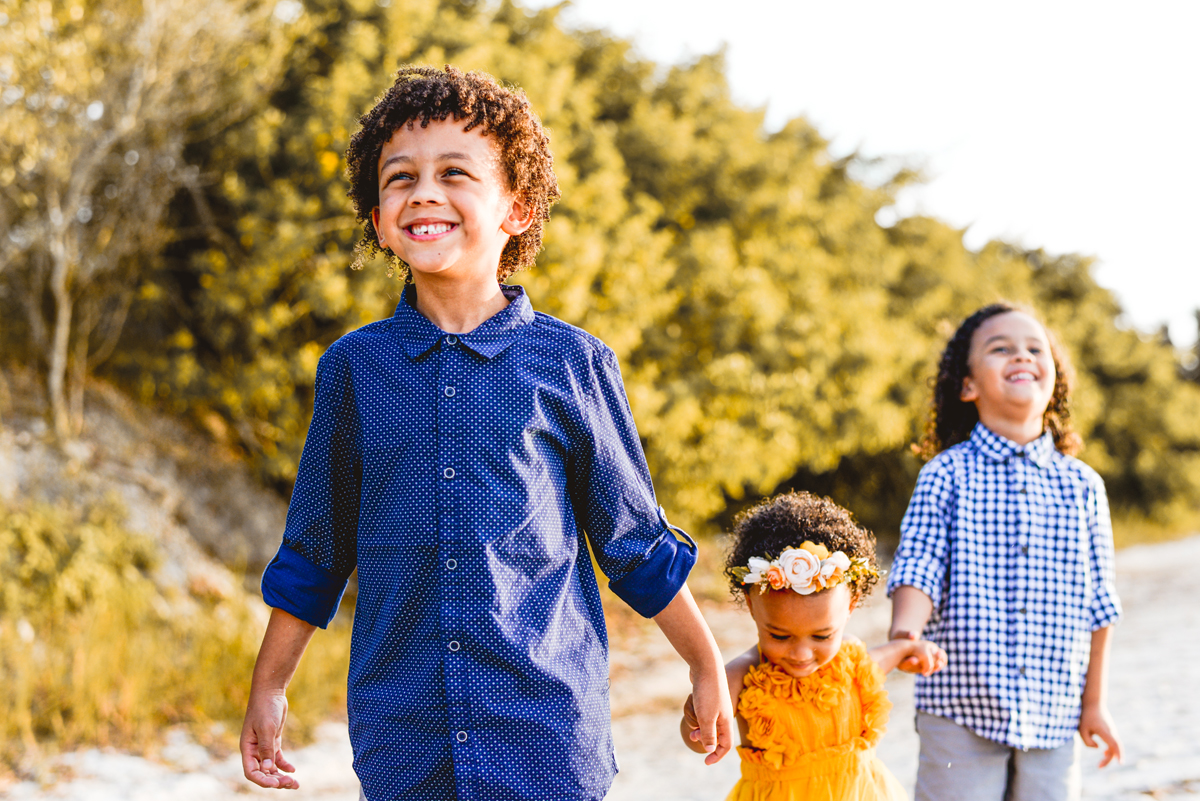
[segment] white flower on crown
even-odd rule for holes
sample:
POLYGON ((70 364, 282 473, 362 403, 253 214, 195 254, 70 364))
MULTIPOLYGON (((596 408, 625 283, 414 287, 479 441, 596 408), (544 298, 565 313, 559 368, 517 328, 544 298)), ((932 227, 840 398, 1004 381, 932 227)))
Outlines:
POLYGON ((808 550, 787 548, 782 551, 777 561, 792 590, 802 595, 808 595, 822 588, 824 584, 819 584, 817 580, 820 576, 822 565, 822 560, 808 550))

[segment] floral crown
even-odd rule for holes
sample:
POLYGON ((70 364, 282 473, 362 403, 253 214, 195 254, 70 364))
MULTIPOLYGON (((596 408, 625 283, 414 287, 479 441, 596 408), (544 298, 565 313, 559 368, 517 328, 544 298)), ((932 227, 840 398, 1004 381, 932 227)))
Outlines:
POLYGON ((806 595, 844 583, 853 583, 863 577, 878 575, 878 571, 870 565, 866 559, 860 557, 850 558, 842 550, 831 554, 826 546, 806 541, 798 548, 786 547, 774 561, 752 556, 745 567, 734 567, 731 572, 745 585, 759 585, 762 593, 768 589, 781 590, 789 587, 799 595, 806 595))

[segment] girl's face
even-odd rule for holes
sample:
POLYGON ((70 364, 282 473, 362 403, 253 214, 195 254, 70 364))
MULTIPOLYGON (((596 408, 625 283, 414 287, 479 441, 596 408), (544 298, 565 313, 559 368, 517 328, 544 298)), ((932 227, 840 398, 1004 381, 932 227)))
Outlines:
POLYGON ((964 380, 960 397, 965 402, 975 402, 981 420, 1000 417, 1006 419, 1041 418, 1052 399, 1056 377, 1054 362, 1045 330, 1037 320, 1024 313, 1014 311, 1000 314, 987 319, 973 334, 968 359, 969 374, 964 380))
POLYGON ((848 585, 840 585, 803 597, 790 589, 761 591, 750 587, 745 597, 747 606, 757 626, 760 652, 765 660, 779 667, 792 677, 799 678, 810 675, 833 659, 841 645, 845 627, 854 604, 848 585))

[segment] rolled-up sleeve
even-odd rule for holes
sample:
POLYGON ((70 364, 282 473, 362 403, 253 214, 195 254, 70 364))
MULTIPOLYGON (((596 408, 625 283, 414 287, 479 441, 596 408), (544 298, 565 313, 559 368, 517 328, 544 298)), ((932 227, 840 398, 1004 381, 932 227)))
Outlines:
POLYGON ((307 435, 288 512, 282 545, 262 576, 263 601, 316 626, 326 627, 336 612, 356 562, 356 541, 361 480, 361 464, 357 434, 358 424, 350 364, 332 348, 320 360, 317 372, 313 418, 307 435))
POLYGON ((936 609, 941 603, 949 556, 949 546, 953 492, 953 467, 948 459, 938 459, 928 464, 921 470, 912 498, 901 523, 901 536, 887 584, 889 597, 899 586, 906 585, 915 587, 930 597, 936 609))
POLYGON ((656 501, 650 475, 625 392, 617 360, 610 350, 597 348, 587 375, 579 377, 581 385, 577 387, 582 413, 582 431, 576 442, 571 471, 571 494, 579 518, 612 591, 642 616, 653 617, 663 610, 679 592, 696 560, 696 544, 686 533, 670 524, 656 501))
POLYGON ((1093 595, 1090 606, 1093 631, 1114 624, 1122 617, 1122 610, 1115 586, 1115 556, 1110 514, 1105 487, 1099 476, 1093 476, 1089 489, 1087 504, 1087 519, 1090 542, 1090 555, 1089 566, 1092 576, 1093 595))

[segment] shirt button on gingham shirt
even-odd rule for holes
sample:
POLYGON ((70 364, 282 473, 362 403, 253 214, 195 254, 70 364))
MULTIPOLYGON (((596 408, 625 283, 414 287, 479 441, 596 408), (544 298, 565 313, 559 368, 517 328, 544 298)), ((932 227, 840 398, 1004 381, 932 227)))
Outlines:
POLYGON ((1106 495, 1101 478, 1081 461, 1057 452, 1049 432, 1023 448, 978 424, 968 440, 944 451, 923 468, 901 527, 901 539, 888 580, 889 595, 899 585, 915 586, 933 599, 934 613, 924 635, 946 649, 949 659, 946 669, 929 677, 917 677, 917 707, 924 712, 945 717, 989 739, 1017 748, 1053 748, 1072 738, 1078 724, 1081 694, 1090 652, 1090 632, 1117 622, 1122 611, 1114 587, 1113 543, 1106 495))

